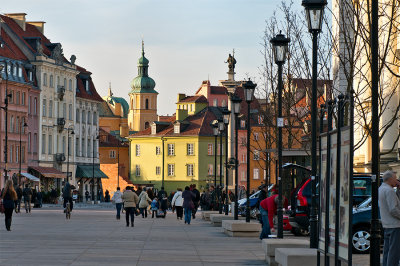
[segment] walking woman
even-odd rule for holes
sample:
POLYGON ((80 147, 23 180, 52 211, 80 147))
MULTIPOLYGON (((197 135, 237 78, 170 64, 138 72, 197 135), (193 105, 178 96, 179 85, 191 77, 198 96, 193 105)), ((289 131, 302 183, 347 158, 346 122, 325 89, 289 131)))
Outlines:
POLYGON ((142 191, 139 195, 139 205, 140 213, 142 214, 142 218, 147 218, 147 209, 149 205, 151 202, 151 200, 148 195, 146 191, 147 190, 145 186, 142 191))
POLYGON ((135 192, 132 191, 130 186, 127 186, 125 191, 122 196, 122 198, 124 202, 124 206, 126 213, 126 226, 129 227, 129 219, 131 222, 131 227, 134 227, 134 220, 135 210, 137 205, 139 201, 139 199, 135 192), (129 218, 130 216, 130 220, 129 218))
POLYGON ((120 214, 122 206, 123 201, 122 199, 122 195, 123 195, 120 190, 120 187, 117 187, 117 191, 114 194, 112 198, 113 203, 117 204, 116 205, 117 212, 116 219, 119 220, 120 220, 120 214))
POLYGON ((6 181, 5 187, 2 194, 3 203, 5 211, 5 224, 7 231, 11 231, 12 213, 13 215, 14 207, 14 202, 18 199, 16 191, 14 189, 13 184, 11 179, 6 181))
POLYGON ((183 214, 183 209, 182 204, 183 206, 182 189, 180 188, 178 188, 176 193, 174 195, 172 199, 172 200, 171 204, 173 208, 175 208, 177 216, 177 220, 178 219, 182 220, 183 214))
POLYGON ((195 195, 190 190, 189 186, 187 186, 186 185, 185 190, 182 194, 183 200, 184 198, 183 206, 185 213, 185 224, 190 224, 191 220, 191 215, 192 211, 194 208, 194 204, 193 199, 195 199, 195 195))

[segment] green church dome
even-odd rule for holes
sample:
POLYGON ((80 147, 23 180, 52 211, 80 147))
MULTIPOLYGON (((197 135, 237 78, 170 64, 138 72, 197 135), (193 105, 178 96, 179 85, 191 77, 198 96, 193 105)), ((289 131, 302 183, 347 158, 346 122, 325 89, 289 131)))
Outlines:
POLYGON ((131 89, 132 89, 130 93, 156 93, 158 92, 154 90, 156 84, 154 80, 152 78, 148 76, 148 69, 149 61, 145 56, 144 49, 144 45, 142 42, 142 56, 138 61, 138 76, 133 79, 130 85, 131 85, 131 89))

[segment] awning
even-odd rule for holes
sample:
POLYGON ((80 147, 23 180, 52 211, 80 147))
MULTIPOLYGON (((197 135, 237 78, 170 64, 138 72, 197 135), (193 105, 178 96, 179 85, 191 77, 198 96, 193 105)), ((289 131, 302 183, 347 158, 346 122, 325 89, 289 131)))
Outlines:
POLYGON ((77 165, 76 172, 76 178, 108 178, 108 177, 105 173, 101 171, 98 165, 93 167, 92 165, 77 165))
POLYGON ((21 173, 21 175, 27 178, 32 181, 37 182, 41 181, 40 180, 40 179, 28 173, 21 173))
POLYGON ((55 168, 51 167, 44 167, 36 166, 32 166, 27 170, 30 172, 36 172, 40 174, 42 176, 48 178, 66 178, 66 174, 55 168))

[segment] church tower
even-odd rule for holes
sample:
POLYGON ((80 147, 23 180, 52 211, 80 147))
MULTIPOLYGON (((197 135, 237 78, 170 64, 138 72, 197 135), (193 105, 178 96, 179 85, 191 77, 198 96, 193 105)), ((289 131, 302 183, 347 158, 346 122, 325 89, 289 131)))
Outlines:
POLYGON ((128 125, 130 130, 135 131, 141 131, 149 127, 153 121, 158 121, 157 108, 157 100, 158 92, 154 90, 156 84, 154 80, 150 77, 148 75, 149 60, 145 56, 144 48, 144 44, 142 40, 142 57, 138 61, 138 76, 133 79, 131 83, 131 90, 129 94, 130 100, 129 104, 128 125))

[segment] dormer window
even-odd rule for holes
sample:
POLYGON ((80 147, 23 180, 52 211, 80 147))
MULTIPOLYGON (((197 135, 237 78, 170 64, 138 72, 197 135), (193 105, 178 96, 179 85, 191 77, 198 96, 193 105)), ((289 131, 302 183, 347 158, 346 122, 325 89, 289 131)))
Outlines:
POLYGON ((174 124, 174 132, 175 134, 179 134, 180 132, 180 124, 176 124, 175 126, 174 124))
POLYGON ((156 124, 153 124, 151 127, 151 134, 154 135, 156 134, 156 124))
POLYGON ((87 93, 89 90, 89 80, 86 80, 86 87, 85 85, 86 88, 87 93))

